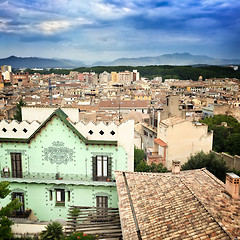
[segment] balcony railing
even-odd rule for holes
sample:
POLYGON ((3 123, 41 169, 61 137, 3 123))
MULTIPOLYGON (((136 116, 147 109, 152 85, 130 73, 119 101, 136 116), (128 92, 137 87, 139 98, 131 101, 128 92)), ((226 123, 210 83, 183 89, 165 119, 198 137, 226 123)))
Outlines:
POLYGON ((53 173, 48 173, 30 172, 32 173, 27 172, 15 173, 9 172, 7 173, 1 172, 1 177, 4 178, 8 179, 9 178, 15 178, 22 179, 20 178, 27 179, 36 179, 55 180, 64 180, 83 181, 91 181, 92 179, 92 177, 91 176, 87 176, 83 174, 71 174, 53 173))

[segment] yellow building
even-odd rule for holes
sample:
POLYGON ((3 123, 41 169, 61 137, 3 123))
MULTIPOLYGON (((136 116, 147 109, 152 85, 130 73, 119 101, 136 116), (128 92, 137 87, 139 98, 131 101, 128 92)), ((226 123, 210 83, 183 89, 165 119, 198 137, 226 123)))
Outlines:
POLYGON ((114 82, 119 82, 119 74, 116 72, 111 72, 111 81, 114 82))

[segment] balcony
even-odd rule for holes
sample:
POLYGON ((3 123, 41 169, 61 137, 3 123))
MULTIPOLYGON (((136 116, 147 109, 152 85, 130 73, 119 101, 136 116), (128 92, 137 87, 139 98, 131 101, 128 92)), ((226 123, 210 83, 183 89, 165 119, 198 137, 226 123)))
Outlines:
POLYGON ((26 209, 28 210, 14 211, 12 212, 10 216, 10 218, 24 218, 24 219, 29 217, 31 213, 32 210, 30 209, 26 209))
POLYGON ((92 180, 92 176, 87 176, 83 174, 71 174, 53 173, 25 172, 18 173, 16 176, 16 174, 12 174, 12 172, 5 173, 1 171, 1 180, 10 181, 8 182, 29 183, 36 183, 57 184, 66 184, 81 185, 85 185, 112 186, 116 186, 115 180, 111 179, 107 179, 106 181, 94 181, 92 180))
POLYGON ((4 178, 18 178, 33 179, 37 179, 56 180, 71 180, 86 181, 90 181, 91 179, 91 177, 81 174, 71 174, 53 173, 46 173, 30 172, 32 173, 27 172, 23 172, 20 174, 14 174, 11 172, 7 174, 2 172, 1 173, 1 177, 4 178))

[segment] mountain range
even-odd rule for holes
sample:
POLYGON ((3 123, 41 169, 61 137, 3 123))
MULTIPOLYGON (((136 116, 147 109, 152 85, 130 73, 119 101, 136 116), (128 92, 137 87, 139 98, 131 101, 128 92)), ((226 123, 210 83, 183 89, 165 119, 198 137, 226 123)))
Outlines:
MULTIPOLYGON (((240 65, 240 59, 220 59, 214 58, 204 55, 194 55, 187 53, 174 53, 172 54, 165 54, 160 56, 152 57, 127 58, 120 58, 110 62, 97 62, 92 64, 91 66, 135 66, 158 65, 195 65, 199 64, 214 65, 240 65)), ((0 66, 5 65, 10 65, 14 68, 70 68, 85 67, 90 66, 81 61, 72 60, 66 59, 53 59, 33 57, 21 57, 11 56, 9 57, 0 59, 0 66)))
POLYGON ((86 66, 83 62, 79 61, 70 60, 66 59, 50 59, 46 58, 30 57, 21 57, 11 56, 9 57, 0 59, 0 66, 5 65, 11 65, 13 69, 14 68, 71 68, 82 67, 86 66))
POLYGON ((98 62, 93 65, 96 66, 119 66, 123 65, 130 66, 136 66, 157 65, 195 65, 199 64, 214 65, 236 65, 240 64, 240 59, 218 59, 214 58, 204 55, 192 55, 188 53, 175 53, 173 54, 165 54, 160 56, 152 57, 127 58, 122 58, 115 60, 111 62, 98 62))

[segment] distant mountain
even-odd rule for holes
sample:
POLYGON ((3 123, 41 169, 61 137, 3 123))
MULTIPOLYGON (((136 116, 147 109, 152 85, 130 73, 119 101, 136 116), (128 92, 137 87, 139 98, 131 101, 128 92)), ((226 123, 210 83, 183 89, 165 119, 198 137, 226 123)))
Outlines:
MULTIPOLYGON (((111 62, 96 62, 90 66, 136 66, 157 65, 240 65, 240 59, 218 59, 203 55, 192 55, 188 53, 175 53, 173 54, 165 54, 160 56, 154 57, 125 58, 117 59, 111 62)), ((87 67, 89 66, 82 61, 78 61, 66 59, 53 59, 33 57, 21 57, 11 56, 9 57, 0 59, 0 66, 5 65, 10 65, 14 68, 70 68, 87 67)))
POLYGON ((11 56, 9 57, 0 59, 0 66, 5 65, 11 65, 13 69, 14 68, 70 68, 83 67, 87 66, 83 63, 84 62, 71 60, 65 59, 52 59, 33 57, 21 57, 11 56))
POLYGON ((150 57, 128 58, 122 58, 115 60, 111 62, 97 62, 92 65, 95 66, 136 66, 157 65, 195 65, 199 64, 218 65, 229 65, 240 64, 240 59, 230 59, 232 60, 224 59, 218 59, 210 57, 203 55, 192 55, 188 53, 176 53, 172 54, 165 54, 160 56, 154 57, 150 57))

